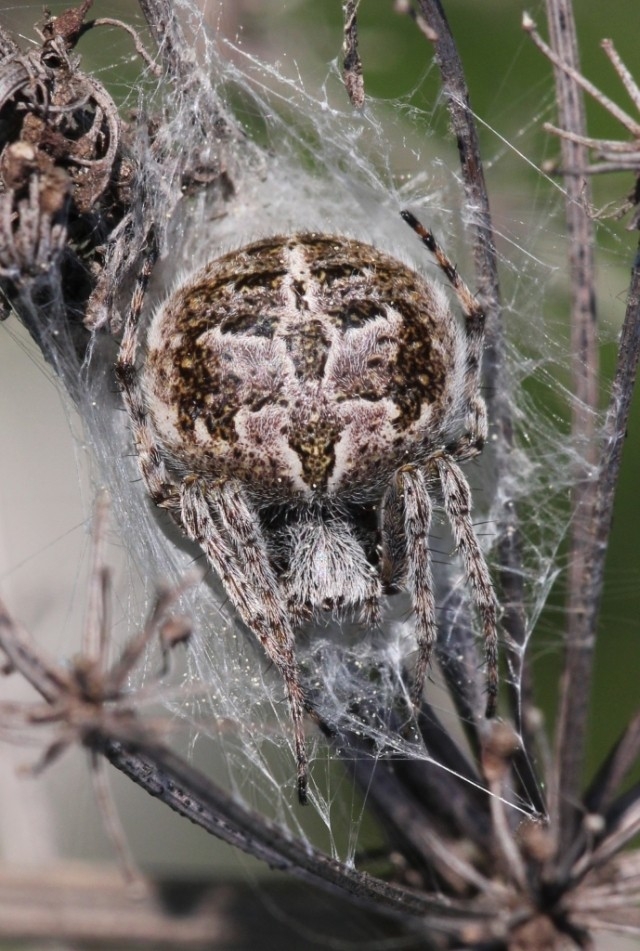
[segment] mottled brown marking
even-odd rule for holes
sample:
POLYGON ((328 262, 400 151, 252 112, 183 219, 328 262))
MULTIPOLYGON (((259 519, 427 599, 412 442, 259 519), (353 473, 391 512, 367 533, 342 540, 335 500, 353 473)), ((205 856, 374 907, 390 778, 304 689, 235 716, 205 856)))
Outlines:
POLYGON ((323 376, 330 344, 330 340, 320 320, 306 318, 295 331, 285 335, 286 347, 294 366, 296 375, 301 381, 321 380, 323 376))
POLYGON ((318 413, 301 421, 302 425, 292 426, 288 436, 289 445, 294 449, 300 459, 305 480, 308 485, 317 488, 325 487, 332 472, 335 461, 335 444, 340 435, 340 429, 335 422, 319 411, 318 413))
MULTIPOLYGON (((175 305, 170 346, 149 355, 150 371, 162 385, 162 399, 177 410, 177 429, 186 442, 199 421, 219 447, 202 463, 209 466, 225 447, 238 442, 238 412, 257 414, 279 406, 287 421, 276 436, 297 453, 306 485, 325 488, 334 471, 336 447, 346 426, 339 407, 361 400, 365 405, 385 401, 395 407, 388 420, 400 436, 420 418, 423 407, 441 401, 448 371, 442 356, 433 350, 432 341, 442 330, 436 327, 430 285, 398 261, 372 247, 353 240, 311 234, 263 240, 213 261, 183 290, 180 303, 175 305), (222 334, 223 348, 213 353, 210 334, 216 326, 222 334), (304 271, 291 272, 291 255, 302 252, 304 271)), ((269 428, 234 466, 248 480, 277 479, 269 428)), ((369 466, 376 474, 394 463, 374 444, 376 433, 372 431, 367 449, 369 466)))

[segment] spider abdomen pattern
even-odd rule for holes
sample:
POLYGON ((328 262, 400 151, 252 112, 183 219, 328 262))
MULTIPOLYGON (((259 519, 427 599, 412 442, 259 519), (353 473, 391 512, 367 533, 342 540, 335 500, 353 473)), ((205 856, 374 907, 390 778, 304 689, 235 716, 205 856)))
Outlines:
POLYGON ((306 701, 295 651, 295 627, 302 621, 327 610, 337 617, 354 610, 369 624, 379 623, 382 597, 406 588, 413 604, 418 652, 411 699, 419 705, 437 631, 429 541, 433 494, 443 505, 481 619, 487 662, 487 716, 494 713, 497 694, 497 605, 488 569, 473 528, 470 487, 459 465, 481 452, 487 432, 486 409, 480 391, 480 368, 484 335, 484 313, 432 235, 410 212, 401 212, 451 283, 465 318, 462 323, 452 314, 445 291, 390 255, 353 238, 309 233, 270 237, 220 257, 189 275, 152 316, 145 345, 138 348, 144 287, 152 264, 144 268, 123 333, 117 370, 136 445, 142 476, 151 496, 202 549, 245 624, 253 631, 284 681, 292 717, 300 801, 306 800, 308 776, 303 718, 306 701))
POLYGON ((390 256, 354 239, 313 234, 299 234, 257 242, 213 261, 195 274, 158 311, 150 328, 143 383, 153 424, 168 457, 177 467, 213 478, 239 478, 260 502, 280 502, 284 496, 301 499, 337 497, 350 502, 376 502, 395 470, 406 462, 422 463, 435 448, 456 441, 465 422, 462 399, 466 344, 442 291, 390 256))

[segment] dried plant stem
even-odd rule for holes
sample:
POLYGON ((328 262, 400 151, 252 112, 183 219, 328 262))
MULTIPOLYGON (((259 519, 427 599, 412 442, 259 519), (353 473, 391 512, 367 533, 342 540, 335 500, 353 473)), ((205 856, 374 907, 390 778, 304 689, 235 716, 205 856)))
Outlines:
MULTIPOLYGON (((578 472, 572 499, 573 518, 567 585, 565 658, 560 688, 560 710, 556 733, 557 776, 551 799, 551 817, 562 830, 561 850, 572 835, 575 804, 579 800, 586 738, 588 706, 595 640, 595 615, 586 609, 585 594, 594 542, 593 519, 597 485, 593 476, 598 454, 596 413, 598 405, 598 361, 594 280, 594 228, 588 213, 591 192, 588 177, 575 171, 586 168, 588 157, 587 149, 576 141, 562 140, 563 168, 575 170, 565 176, 567 233, 569 238, 569 268, 571 295, 572 388, 576 399, 573 407, 572 432, 583 461, 578 472)), ((576 70, 580 69, 571 0, 546 0, 551 45, 558 58, 576 70)), ((585 120, 582 93, 575 80, 557 67, 555 75, 560 125, 569 132, 585 135, 585 120)))
MULTIPOLYGON (((514 440, 512 414, 507 387, 500 385, 504 365, 502 317, 497 257, 487 189, 477 132, 462 63, 440 0, 419 0, 419 6, 430 37, 434 43, 436 57, 441 73, 444 91, 459 152, 467 208, 471 216, 471 228, 474 234, 474 259, 480 299, 487 317, 487 343, 484 356, 485 378, 488 384, 487 403, 489 420, 498 437, 495 444, 497 471, 506 471, 514 440)), ((526 638, 520 532, 517 508, 507 500, 499 529, 499 574, 502 610, 501 625, 508 636, 507 647, 513 682, 522 684, 520 691, 511 691, 510 702, 518 730, 527 733, 527 718, 522 716, 522 702, 532 706, 532 689, 523 665, 526 638)), ((520 769, 524 785, 533 790, 537 785, 527 760, 523 759, 520 769)))
POLYGON ((152 744, 126 744, 112 741, 109 737, 96 735, 92 749, 103 753, 114 766, 151 794, 159 798, 172 809, 222 840, 278 869, 310 883, 337 889, 361 903, 379 910, 388 909, 409 918, 429 915, 430 925, 436 930, 451 928, 449 914, 457 920, 478 917, 464 901, 451 900, 445 905, 437 898, 389 883, 359 871, 334 859, 299 839, 292 838, 286 830, 245 806, 165 747, 152 744))
POLYGON ((137 864, 125 833, 110 789, 106 763, 103 757, 92 752, 90 762, 92 783, 93 789, 100 811, 105 830, 115 851, 125 881, 138 888, 144 883, 144 878, 137 864))
MULTIPOLYGON (((608 808, 628 774, 637 762, 640 755, 640 710, 632 718, 607 759, 592 782, 585 797, 585 802, 589 812, 601 815, 608 808)), ((639 327, 640 321, 636 321, 639 327)))
POLYGON ((91 21, 87 26, 88 29, 98 26, 113 26, 125 31, 132 39, 137 53, 144 62, 152 74, 158 78, 161 74, 161 70, 146 50, 139 35, 130 25, 119 19, 115 19, 110 17, 102 17, 91 21))
POLYGON ((140 7, 156 44, 161 53, 163 64, 170 76, 183 80, 190 85, 193 80, 193 71, 195 59, 194 55, 188 53, 189 48, 178 20, 171 0, 139 0, 140 7))
MULTIPOLYGON (((612 525, 615 496, 640 355, 640 250, 639 246, 632 269, 625 316, 620 339, 617 362, 603 434, 592 527, 593 541, 587 557, 583 595, 585 617, 595 630, 604 581, 604 569, 607 544, 612 525)), ((601 808, 600 798, 606 804, 615 788, 637 759, 640 746, 640 713, 632 719, 610 759, 607 772, 603 775, 598 795, 601 808)))
POLYGON ((343 78, 348 96, 353 106, 360 109, 364 104, 365 97, 362 62, 359 54, 358 41, 357 11, 360 0, 343 0, 344 35, 343 50, 344 57, 343 62, 343 78))
POLYGON ((443 87, 455 137, 458 147, 467 207, 471 215, 471 228, 474 234, 474 255, 476 275, 479 282, 479 295, 491 332, 496 335, 501 311, 496 252, 489 206, 489 201, 476 127, 469 99, 469 93, 460 57, 447 20, 439 0, 418 0, 423 17, 435 36, 434 45, 436 60, 442 76, 443 87))
POLYGON ((600 466, 599 490, 597 498, 595 527, 595 543, 592 547, 592 553, 598 552, 598 558, 593 557, 591 562, 597 571, 598 587, 591 595, 590 606, 592 612, 597 609, 596 601, 602 586, 602 572, 604 563, 605 545, 610 529, 615 491, 619 475, 623 445, 625 440, 640 355, 640 246, 634 261, 628 294, 626 312, 620 339, 618 358, 603 435, 603 449, 600 466))

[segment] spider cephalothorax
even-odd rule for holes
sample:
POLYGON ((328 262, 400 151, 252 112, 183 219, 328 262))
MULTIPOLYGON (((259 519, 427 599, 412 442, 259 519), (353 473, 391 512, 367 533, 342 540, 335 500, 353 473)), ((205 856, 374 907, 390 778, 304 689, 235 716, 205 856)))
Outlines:
POLYGON ((451 281, 465 313, 465 333, 451 313, 444 292, 389 255, 354 239, 310 233, 271 237, 229 253, 190 275, 156 312, 150 325, 142 370, 135 367, 138 308, 131 308, 117 369, 133 424, 143 477, 155 502, 170 511, 185 532, 201 545, 245 623, 254 631, 285 680, 295 729, 300 797, 305 798, 307 772, 302 725, 304 699, 295 657, 293 626, 304 618, 324 610, 359 610, 370 623, 378 618, 381 596, 406 586, 414 603, 419 651, 412 698, 418 703, 436 634, 435 611, 428 544, 433 490, 442 499, 482 617, 488 663, 488 714, 494 713, 497 688, 496 605, 489 575, 470 520, 470 489, 457 463, 478 455, 486 436, 486 411, 478 388, 485 317, 430 233, 407 212, 403 216, 428 246, 451 281))

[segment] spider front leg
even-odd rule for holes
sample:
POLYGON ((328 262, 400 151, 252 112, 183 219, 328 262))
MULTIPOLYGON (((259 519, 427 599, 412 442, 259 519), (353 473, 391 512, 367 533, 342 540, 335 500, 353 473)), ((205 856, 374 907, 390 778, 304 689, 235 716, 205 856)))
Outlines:
POLYGON ((269 562, 265 543, 239 482, 229 481, 212 486, 194 477, 184 481, 181 488, 182 524, 188 535, 200 545, 213 569, 218 575, 243 621, 259 639, 267 655, 279 671, 284 681, 292 718, 297 768, 297 784, 299 800, 303 803, 307 802, 308 766, 304 736, 303 714, 305 702, 295 655, 294 636, 277 580, 269 562))
POLYGON ((416 616, 416 636, 418 643, 418 656, 411 695, 413 706, 419 707, 433 647, 437 634, 429 542, 432 508, 423 471, 416 467, 406 466, 397 472, 385 498, 383 509, 383 578, 387 575, 397 583, 401 583, 401 574, 406 574, 406 584, 411 596, 416 616))
POLYGON ((154 238, 150 235, 150 244, 137 278, 129 309, 126 317, 115 370, 116 379, 122 392, 124 404, 131 422, 133 436, 137 451, 141 474, 152 499, 160 507, 175 509, 177 501, 177 493, 175 483, 169 473, 158 445, 158 440, 151 422, 136 363, 139 327, 146 291, 158 254, 154 238))
POLYGON ((466 353, 463 379, 462 400, 466 407, 465 418, 466 435, 457 440, 454 452, 456 458, 463 460, 478 454, 482 449, 486 441, 488 428, 485 402, 480 394, 482 357, 484 345, 486 316, 481 303, 477 301, 467 285, 460 276, 455 266, 436 240, 432 232, 428 229, 409 211, 403 210, 400 217, 411 227, 434 257, 438 265, 452 286, 463 312, 466 344, 466 353))

